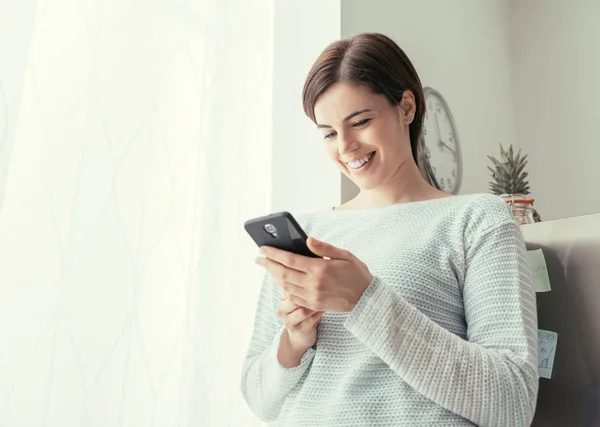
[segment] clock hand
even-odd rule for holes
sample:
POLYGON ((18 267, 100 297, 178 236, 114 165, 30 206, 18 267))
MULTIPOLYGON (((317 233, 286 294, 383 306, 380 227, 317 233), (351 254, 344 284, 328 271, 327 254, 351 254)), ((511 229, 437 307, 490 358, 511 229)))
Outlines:
POLYGON ((456 154, 455 150, 441 140, 441 134, 439 126, 438 117, 437 113, 435 114, 436 120, 436 125, 438 136, 438 144, 440 147, 444 147, 444 146, 449 150, 455 155, 457 155, 456 154))
POLYGON ((439 145, 443 147, 445 147, 454 154, 456 154, 456 151, 448 145, 440 140, 439 145))
POLYGON ((438 117, 437 113, 435 113, 436 128, 437 130, 438 140, 439 144, 442 144, 441 138, 441 134, 439 126, 438 117))

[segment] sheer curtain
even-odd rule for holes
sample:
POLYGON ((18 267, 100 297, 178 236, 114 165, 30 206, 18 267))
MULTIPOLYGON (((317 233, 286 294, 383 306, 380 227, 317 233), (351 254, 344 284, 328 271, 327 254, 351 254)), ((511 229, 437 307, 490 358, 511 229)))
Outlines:
POLYGON ((95 426, 260 426, 246 407, 239 392, 240 367, 249 338, 262 273, 252 262, 257 251, 242 229, 243 220, 267 211, 270 191, 272 37, 272 0, 203 1, 69 0, 24 1, 0 0, 3 19, 25 20, 24 7, 29 7, 31 24, 1 28, 0 35, 17 39, 10 54, 0 51, 0 79, 2 83, 0 185, 0 426, 64 427, 95 426))

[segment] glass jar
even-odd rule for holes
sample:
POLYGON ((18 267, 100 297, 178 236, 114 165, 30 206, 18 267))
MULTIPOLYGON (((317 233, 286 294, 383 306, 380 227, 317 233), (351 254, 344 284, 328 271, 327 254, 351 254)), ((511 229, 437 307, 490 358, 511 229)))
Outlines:
POLYGON ((535 223, 533 206, 534 200, 531 194, 503 194, 499 196, 506 201, 512 209, 512 212, 518 224, 522 225, 535 223))

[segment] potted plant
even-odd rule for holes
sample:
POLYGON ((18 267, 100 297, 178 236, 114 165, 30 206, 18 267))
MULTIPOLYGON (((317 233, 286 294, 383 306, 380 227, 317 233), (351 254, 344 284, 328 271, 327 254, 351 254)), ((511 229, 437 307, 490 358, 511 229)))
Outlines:
POLYGON ((527 155, 521 156, 521 150, 515 155, 512 143, 506 151, 500 143, 500 160, 490 155, 486 156, 493 162, 493 167, 487 166, 491 172, 493 181, 490 182, 490 189, 492 193, 502 197, 509 202, 513 204, 513 209, 515 204, 523 205, 523 209, 531 209, 534 222, 541 222, 541 217, 533 206, 533 198, 530 192, 529 183, 527 180, 528 173, 524 170, 527 163, 527 155))

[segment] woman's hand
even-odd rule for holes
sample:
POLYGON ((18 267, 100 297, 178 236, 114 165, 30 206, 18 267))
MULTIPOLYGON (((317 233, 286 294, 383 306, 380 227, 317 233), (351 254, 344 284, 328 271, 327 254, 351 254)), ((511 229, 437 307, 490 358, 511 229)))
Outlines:
POLYGON ((322 317, 323 311, 314 311, 304 307, 294 304, 282 294, 280 298, 277 314, 282 320, 288 335, 289 343, 293 350, 302 354, 316 343, 317 337, 317 325, 322 317))
POLYGON ((307 242, 309 249, 318 256, 326 258, 311 258, 274 248, 265 246, 261 247, 261 253, 265 258, 259 257, 256 262, 267 270, 275 282, 279 284, 292 303, 315 311, 348 312, 353 309, 373 279, 372 275, 365 264, 348 251, 333 246, 310 237, 307 242))

